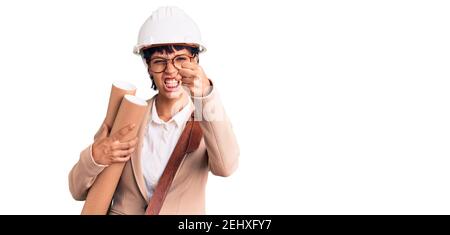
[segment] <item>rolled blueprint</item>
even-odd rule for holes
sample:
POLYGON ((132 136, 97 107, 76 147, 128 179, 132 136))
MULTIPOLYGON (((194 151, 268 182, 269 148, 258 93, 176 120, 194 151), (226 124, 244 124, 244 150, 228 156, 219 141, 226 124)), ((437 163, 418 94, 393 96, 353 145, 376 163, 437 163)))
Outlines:
MULTIPOLYGON (((124 167, 126 163, 114 163, 103 170, 97 177, 91 188, 89 190, 81 215, 105 215, 108 211, 110 205, 124 167)), ((135 128, 121 139, 119 140, 123 142, 131 140, 137 136, 139 129, 147 108, 147 102, 133 95, 125 95, 120 105, 120 107, 115 118, 110 136, 114 134, 122 128, 133 123, 135 124, 135 128)))
POLYGON ((108 128, 111 128, 113 124, 115 119, 121 103, 124 96, 128 94, 131 95, 135 95, 136 93, 136 88, 133 84, 122 81, 115 81, 112 85, 109 102, 107 111, 104 123, 108 125, 108 128))

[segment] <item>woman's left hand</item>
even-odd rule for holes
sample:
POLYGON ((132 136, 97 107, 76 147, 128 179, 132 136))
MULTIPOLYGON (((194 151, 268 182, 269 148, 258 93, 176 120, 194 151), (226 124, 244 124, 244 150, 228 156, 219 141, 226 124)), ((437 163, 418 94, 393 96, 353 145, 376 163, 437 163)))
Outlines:
POLYGON ((209 92, 211 87, 211 83, 203 70, 201 66, 196 63, 188 62, 182 63, 182 69, 178 70, 181 77, 182 84, 188 88, 192 96, 199 97, 207 95, 209 92))

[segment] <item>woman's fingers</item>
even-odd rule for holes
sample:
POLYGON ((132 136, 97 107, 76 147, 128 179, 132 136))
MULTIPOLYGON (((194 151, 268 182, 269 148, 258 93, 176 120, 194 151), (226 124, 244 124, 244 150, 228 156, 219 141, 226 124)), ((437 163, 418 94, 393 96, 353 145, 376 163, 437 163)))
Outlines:
POLYGON ((182 78, 194 78, 196 77, 198 73, 195 71, 191 69, 179 69, 179 74, 180 74, 182 78))
POLYGON ((131 148, 130 148, 126 150, 116 150, 111 153, 113 154, 111 154, 113 158, 119 158, 129 155, 135 151, 135 148, 133 147, 131 148))
POLYGON ((135 147, 138 141, 138 139, 136 136, 135 138, 129 141, 121 143, 120 141, 114 141, 112 145, 112 150, 126 150, 132 147, 135 147))
POLYGON ((129 155, 127 155, 122 157, 114 158, 112 161, 112 163, 122 163, 126 162, 131 158, 131 154, 129 155))

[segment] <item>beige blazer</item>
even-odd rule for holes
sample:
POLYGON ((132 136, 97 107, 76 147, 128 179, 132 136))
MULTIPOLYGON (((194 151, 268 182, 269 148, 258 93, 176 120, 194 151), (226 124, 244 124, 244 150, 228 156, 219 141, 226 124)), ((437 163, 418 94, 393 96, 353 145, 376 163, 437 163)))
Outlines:
MULTIPOLYGON (((239 148, 233 131, 217 92, 213 90, 208 96, 199 98, 191 98, 194 105, 196 120, 200 120, 200 125, 203 131, 203 138, 197 150, 186 155, 176 174, 161 210, 160 214, 205 214, 205 188, 209 170, 215 175, 225 177, 230 175, 234 172, 238 165, 239 148)), ((114 196, 110 214, 144 214, 148 201, 147 191, 143 176, 140 155, 144 137, 152 110, 154 97, 148 100, 148 110, 139 131, 139 144, 135 152, 125 166, 114 196)), ((86 199, 87 193, 98 175, 104 168, 94 163, 92 159, 90 146, 81 152, 79 160, 69 173, 69 188, 74 199, 82 201, 86 199)))

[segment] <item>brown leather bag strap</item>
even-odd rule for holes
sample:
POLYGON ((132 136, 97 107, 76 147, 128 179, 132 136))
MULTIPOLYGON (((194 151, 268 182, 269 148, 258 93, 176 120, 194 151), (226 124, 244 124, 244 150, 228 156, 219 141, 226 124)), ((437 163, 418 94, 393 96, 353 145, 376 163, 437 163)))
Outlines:
POLYGON ((162 175, 159 180, 154 192, 148 204, 145 214, 148 215, 158 215, 177 171, 183 160, 185 154, 195 151, 198 147, 202 138, 203 134, 198 122, 191 119, 187 123, 176 145, 164 170, 162 175))

